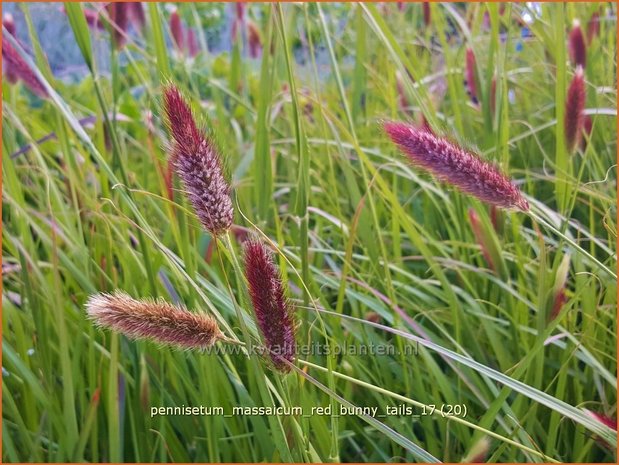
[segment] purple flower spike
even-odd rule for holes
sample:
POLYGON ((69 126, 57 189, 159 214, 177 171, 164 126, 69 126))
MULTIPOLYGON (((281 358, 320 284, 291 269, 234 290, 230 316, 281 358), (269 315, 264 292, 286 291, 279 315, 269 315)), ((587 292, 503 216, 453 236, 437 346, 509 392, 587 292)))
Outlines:
POLYGON ((386 122, 384 126, 384 130, 393 142, 406 154, 413 165, 425 169, 442 181, 452 184, 462 191, 473 196, 486 203, 504 208, 517 208, 526 212, 529 208, 528 203, 518 188, 496 167, 491 164, 480 159, 477 155, 465 150, 446 139, 438 137, 432 133, 408 124, 396 122, 386 122))

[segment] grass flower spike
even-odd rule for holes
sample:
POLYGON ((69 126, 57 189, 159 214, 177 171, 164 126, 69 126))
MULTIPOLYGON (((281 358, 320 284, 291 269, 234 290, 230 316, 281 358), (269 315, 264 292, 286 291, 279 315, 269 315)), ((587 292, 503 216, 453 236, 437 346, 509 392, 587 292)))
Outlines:
POLYGON ((473 51, 471 48, 467 48, 466 53, 466 79, 467 91, 473 103, 476 104, 479 102, 478 97, 476 79, 476 59, 473 51))
POLYGON ((91 296, 86 304, 88 315, 98 326, 108 328, 123 334, 132 339, 142 338, 184 349, 201 349, 206 348, 225 338, 214 319, 206 315, 191 312, 182 307, 175 306, 161 300, 154 300, 150 299, 138 300, 132 298, 123 292, 118 291, 113 294, 96 294, 91 296))
POLYGON ((171 13, 169 23, 171 34, 174 41, 178 49, 178 50, 182 51, 184 46, 183 30, 183 26, 179 14, 177 10, 171 13))
POLYGON ((271 254, 261 242, 255 241, 248 241, 245 245, 245 272, 249 287, 249 292, 254 309, 257 322, 274 365, 280 371, 286 372, 291 369, 284 361, 293 362, 295 351, 295 326, 289 301, 286 296, 281 277, 272 259, 271 254))
MULTIPOLYGON (((15 37, 15 26, 13 16, 9 13, 5 13, 3 16, 2 23, 8 32, 15 37)), ((9 83, 14 84, 18 81, 19 77, 12 71, 8 62, 6 62, 3 69, 5 77, 9 83)))
POLYGON ((214 145, 213 141, 199 130, 194 119, 193 114, 189 106, 175 86, 169 85, 164 91, 164 107, 172 137, 174 141, 171 150, 172 163, 177 174, 183 182, 188 198, 205 229, 215 236, 225 233, 231 226, 233 219, 233 211, 229 184, 224 176, 221 158, 214 145))
POLYGON ((565 130, 566 148, 570 153, 574 150, 581 140, 585 125, 584 111, 586 96, 585 85, 582 67, 578 67, 568 89, 565 106, 565 119, 564 124, 565 130))
POLYGON ((34 73, 19 53, 11 44, 8 40, 2 40, 2 54, 4 61, 4 66, 7 68, 8 80, 14 82, 18 79, 22 80, 25 86, 29 88, 33 93, 42 98, 46 98, 49 96, 47 91, 34 73))
POLYGON ((587 51, 584 36, 578 20, 574 20, 572 28, 569 35, 569 52, 571 60, 575 66, 581 66, 584 68, 586 65, 586 53, 587 51))
POLYGON ((390 138, 408 157, 412 164, 428 171, 442 181, 448 182, 467 194, 472 195, 489 204, 504 208, 517 208, 526 212, 529 208, 528 203, 518 188, 496 167, 491 164, 480 159, 477 155, 465 150, 448 140, 436 136, 432 133, 408 124, 396 122, 386 122, 384 126, 384 130, 390 138))

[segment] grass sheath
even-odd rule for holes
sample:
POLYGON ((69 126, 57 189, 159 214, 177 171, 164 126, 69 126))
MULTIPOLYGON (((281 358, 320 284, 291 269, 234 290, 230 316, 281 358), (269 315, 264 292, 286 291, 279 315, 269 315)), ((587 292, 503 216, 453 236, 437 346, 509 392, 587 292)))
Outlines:
POLYGON ((92 295, 86 303, 88 315, 98 326, 111 329, 133 339, 147 339, 157 343, 164 344, 183 349, 203 349, 214 345, 217 341, 225 339, 215 320, 209 316, 191 312, 184 308, 172 305, 162 300, 143 299, 138 301, 120 290, 112 294, 103 293, 92 295))
POLYGON ((496 167, 480 159, 478 155, 465 150, 452 142, 409 124, 397 122, 386 122, 383 127, 388 136, 408 157, 411 163, 430 172, 440 180, 448 183, 488 204, 504 208, 516 208, 526 212, 529 208, 528 203, 518 188, 496 167))

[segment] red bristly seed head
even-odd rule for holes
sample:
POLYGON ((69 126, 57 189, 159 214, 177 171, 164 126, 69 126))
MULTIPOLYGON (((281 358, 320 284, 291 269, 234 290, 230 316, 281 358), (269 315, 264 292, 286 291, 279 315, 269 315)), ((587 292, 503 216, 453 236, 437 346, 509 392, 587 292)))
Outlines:
POLYGON ((189 54, 189 56, 193 58, 194 57, 198 55, 199 51, 199 45, 194 31, 192 28, 188 28, 187 31, 187 46, 189 54))
POLYGON ((9 13, 5 13, 3 16, 2 23, 5 28, 11 35, 15 36, 15 32, 16 32, 14 20, 13 16, 9 13))
POLYGON ((145 16, 144 10, 142 2, 127 2, 129 10, 129 15, 132 22, 138 29, 142 29, 144 26, 146 21, 145 16))
POLYGON ((253 306, 258 326, 264 338, 264 342, 275 368, 284 372, 288 372, 290 368, 286 361, 293 363, 295 355, 295 325, 289 301, 286 296, 281 277, 273 261, 271 253, 261 242, 250 240, 245 243, 245 273, 249 287, 249 292, 253 306))
POLYGON ((599 35, 600 25, 600 17, 598 12, 594 12, 589 20, 587 24, 587 44, 591 45, 593 38, 599 35))
POLYGON ((171 148, 171 156, 176 173, 183 182, 187 196, 203 226, 214 236, 225 233, 231 226, 233 219, 233 211, 229 184, 224 176, 221 158, 212 140, 200 131, 195 122, 192 111, 176 87, 169 84, 164 91, 164 108, 168 121, 169 128, 174 142, 171 148))
POLYGON ((423 13, 424 23, 426 27, 430 26, 431 22, 431 17, 430 2, 426 1, 422 3, 423 9, 423 13))
POLYGON ((571 153, 579 143, 581 139, 585 121, 584 118, 584 112, 586 97, 585 85, 583 71, 582 67, 578 67, 568 89, 565 106, 565 118, 564 125, 565 131, 566 149, 571 153))
POLYGON ((206 348, 225 338, 214 319, 207 315, 191 312, 184 308, 172 305, 162 300, 154 300, 150 299, 136 300, 120 290, 112 294, 96 294, 91 296, 86 304, 88 315, 98 326, 108 328, 121 333, 132 339, 147 339, 162 344, 166 344, 183 349, 201 349, 206 348))
POLYGON ((569 35, 569 51, 571 60, 575 66, 581 66, 584 68, 586 65, 586 55, 587 51, 584 36, 578 20, 574 20, 572 28, 569 35))
POLYGON ((119 49, 123 47, 126 41, 128 25, 128 12, 129 8, 127 3, 117 2, 108 4, 108 13, 112 26, 115 46, 119 49))
POLYGON ((477 155, 463 149, 454 143, 424 130, 408 124, 397 122, 385 122, 383 128, 390 138, 408 157, 411 163, 430 172, 440 180, 451 184, 466 193, 472 195, 489 204, 504 208, 517 208, 526 212, 529 208, 528 203, 518 188, 495 166, 480 159, 477 155))
MULTIPOLYGON (((6 13, 3 15, 2 24, 10 34, 15 37, 15 33, 16 31, 13 17, 10 13, 6 13)), ((18 81, 19 77, 12 71, 10 65, 7 60, 4 65, 3 70, 6 78, 9 83, 14 84, 18 81)))
POLYGON ((13 80, 14 83, 20 78, 23 82, 33 93, 42 98, 50 97, 47 91, 38 78, 19 53, 8 40, 2 40, 2 54, 7 71, 7 79, 13 80))
POLYGON ((477 104, 479 100, 478 101, 478 96, 476 82, 476 59, 473 51, 471 48, 467 48, 466 53, 466 81, 468 92, 470 96, 473 103, 477 104))
POLYGON ((183 28, 180 17, 176 9, 170 16, 169 24, 172 37, 179 51, 182 51, 184 46, 183 32, 183 28))
POLYGON ((262 43, 259 31, 257 25, 252 21, 248 21, 247 26, 248 33, 248 37, 249 53, 251 58, 258 58, 262 49, 262 43))

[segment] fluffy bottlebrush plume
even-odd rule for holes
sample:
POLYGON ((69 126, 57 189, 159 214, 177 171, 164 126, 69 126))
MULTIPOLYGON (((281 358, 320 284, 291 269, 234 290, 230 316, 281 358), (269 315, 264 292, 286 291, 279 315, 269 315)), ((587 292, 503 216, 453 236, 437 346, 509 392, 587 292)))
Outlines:
POLYGON ((28 87, 33 93, 42 98, 46 98, 49 96, 47 91, 35 74, 15 48, 10 44, 8 40, 2 40, 2 54, 4 61, 4 65, 12 75, 10 78, 16 80, 21 79, 26 87, 28 87))
POLYGON ((295 355, 295 325, 290 304, 286 296, 281 277, 273 261, 271 253, 260 241, 248 241, 245 245, 245 272, 249 287, 249 292, 254 309, 256 320, 264 339, 265 344, 274 366, 280 371, 287 372, 290 368, 285 361, 293 362, 295 355))
POLYGON ((569 52, 571 60, 575 66, 580 66, 585 68, 586 64, 586 55, 587 51, 583 33, 578 20, 574 20, 572 28, 569 35, 569 52))
POLYGON ((478 104, 478 96, 476 82, 476 59, 473 51, 471 48, 467 48, 466 53, 466 67, 465 71, 466 75, 465 77, 466 81, 467 91, 471 99, 474 104, 478 104))
POLYGON ((233 211, 229 184, 224 176, 221 158, 212 140, 200 131, 197 126, 192 111, 176 86, 170 85, 164 91, 164 107, 174 142, 171 148, 171 154, 173 165, 177 174, 183 182, 189 200, 202 224, 212 235, 216 236, 224 233, 230 228, 233 218, 233 211))
POLYGON ((431 23, 431 14, 430 3, 426 1, 422 3, 423 9, 423 13, 424 23, 426 27, 429 27, 431 23))
POLYGON ((389 137, 408 157, 412 164, 428 171, 442 181, 448 182, 467 194, 472 195, 489 204, 504 208, 517 208, 526 212, 529 208, 528 203, 518 188, 496 167, 491 164, 480 159, 477 155, 463 149, 454 143, 424 130, 408 124, 397 122, 386 122, 383 127, 389 137))
POLYGON ((11 35, 15 36, 16 30, 13 16, 9 13, 5 13, 3 16, 2 20, 2 24, 11 35))
MULTIPOLYGON (((10 13, 6 13, 3 15, 2 24, 6 29, 8 33, 15 37, 15 31, 16 31, 13 17, 10 13)), ((10 64, 6 60, 3 69, 5 77, 9 83, 14 84, 18 81, 19 78, 11 68, 10 64)))
POLYGON ((148 339, 158 343, 169 345, 184 349, 201 349, 206 348, 225 338, 214 319, 206 315, 191 312, 184 308, 172 305, 162 300, 154 300, 150 299, 136 300, 120 290, 112 294, 96 294, 91 296, 86 304, 88 315, 98 326, 108 328, 123 334, 132 339, 148 339))
POLYGON ((593 39, 599 35, 600 25, 600 17, 598 12, 594 12, 589 20, 587 24, 587 44, 591 45, 593 39))
POLYGON ((256 24, 252 21, 248 21, 247 25, 248 37, 249 53, 251 58, 258 58, 262 50, 262 43, 259 30, 256 24))
POLYGON ((496 272, 497 268, 489 251, 485 236, 483 232, 479 217, 473 208, 469 208, 468 211, 469 220, 471 225, 471 228, 474 234, 476 241, 480 247, 484 258, 489 267, 492 271, 496 272))
POLYGON ((176 46, 179 51, 182 51, 184 46, 183 30, 183 26, 179 15, 176 9, 170 16, 169 25, 172 37, 176 46))
POLYGON ((236 2, 235 5, 236 16, 236 20, 240 21, 241 23, 244 19, 245 13, 245 9, 246 7, 245 2, 236 2))
POLYGON ((581 139, 584 126, 584 111, 586 96, 584 77, 582 67, 578 67, 568 89, 565 106, 565 118, 564 125, 565 129, 566 149, 571 153, 579 143, 581 139))
POLYGON ((129 18, 133 24, 137 29, 142 30, 144 26, 146 21, 145 19, 145 15, 143 7, 142 2, 127 2, 127 6, 129 14, 129 18))
POLYGON ((129 8, 127 3, 117 2, 108 4, 107 6, 109 18, 112 26, 112 34, 114 38, 114 45, 119 49, 123 47, 126 41, 128 25, 128 16, 129 8))
POLYGON ((189 56, 193 58, 194 57, 199 53, 199 46, 194 30, 190 28, 188 28, 187 33, 187 46, 189 54, 189 56))

